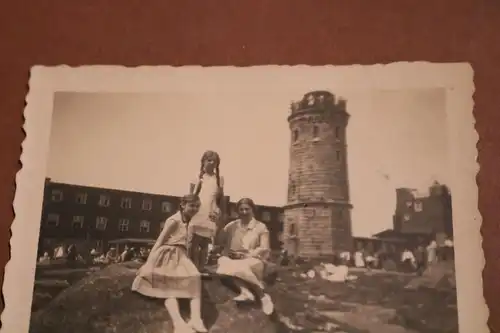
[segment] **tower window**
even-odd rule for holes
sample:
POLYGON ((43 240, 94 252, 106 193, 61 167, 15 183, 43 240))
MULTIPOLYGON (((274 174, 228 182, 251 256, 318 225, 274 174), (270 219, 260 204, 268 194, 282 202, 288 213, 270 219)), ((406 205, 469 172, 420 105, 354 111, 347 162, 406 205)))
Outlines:
POLYGON ((313 128, 313 136, 314 138, 318 138, 319 134, 319 127, 316 125, 314 125, 313 128))
POLYGON ((298 139, 299 135, 299 131, 297 129, 293 131, 293 139, 292 137, 293 142, 296 142, 298 139))
POLYGON ((340 139, 340 127, 337 126, 335 129, 335 137, 336 139, 340 139))
POLYGON ((336 151, 336 160, 339 161, 341 160, 341 152, 340 151, 336 151))

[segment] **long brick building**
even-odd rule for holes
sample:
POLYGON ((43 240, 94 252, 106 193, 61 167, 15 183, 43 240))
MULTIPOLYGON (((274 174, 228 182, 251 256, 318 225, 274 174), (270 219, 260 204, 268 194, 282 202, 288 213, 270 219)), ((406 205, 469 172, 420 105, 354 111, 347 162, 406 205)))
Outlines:
MULTIPOLYGON (((49 251, 60 244, 74 243, 81 248, 95 248, 102 251, 109 247, 109 243, 119 240, 129 240, 154 241, 160 233, 162 225, 166 218, 176 212, 180 201, 178 196, 161 195, 60 183, 46 179, 40 230, 39 251, 49 251)), ((256 218, 267 224, 271 232, 271 245, 275 250, 280 248, 279 236, 282 228, 282 208, 278 207, 260 205, 257 209, 256 218)), ((227 222, 237 218, 235 207, 235 203, 230 201, 230 197, 226 196, 222 206, 223 219, 227 222)))

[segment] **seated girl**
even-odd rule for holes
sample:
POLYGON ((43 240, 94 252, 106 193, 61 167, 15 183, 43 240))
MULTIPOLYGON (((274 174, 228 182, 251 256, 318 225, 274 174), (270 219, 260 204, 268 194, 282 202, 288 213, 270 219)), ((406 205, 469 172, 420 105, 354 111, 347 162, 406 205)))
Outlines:
POLYGON ((182 197, 179 212, 168 218, 144 265, 140 268, 132 286, 132 290, 149 297, 165 299, 165 306, 171 317, 175 332, 207 332, 201 316, 201 277, 196 267, 187 255, 187 226, 191 218, 199 211, 200 201, 196 195, 187 195, 182 197), (191 313, 191 319, 188 324, 182 318, 179 310, 178 301, 179 297, 190 299, 191 313))

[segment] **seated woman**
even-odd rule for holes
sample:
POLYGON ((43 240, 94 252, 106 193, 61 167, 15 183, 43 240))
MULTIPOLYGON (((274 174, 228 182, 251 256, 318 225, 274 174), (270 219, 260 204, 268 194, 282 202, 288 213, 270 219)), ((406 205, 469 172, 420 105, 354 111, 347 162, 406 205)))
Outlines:
POLYGON ((234 282, 240 290, 240 294, 234 298, 235 301, 254 301, 254 294, 244 285, 247 283, 254 287, 252 290, 260 297, 263 311, 266 315, 272 314, 274 310, 274 305, 269 295, 264 292, 264 274, 266 266, 266 261, 270 253, 269 232, 265 224, 256 220, 254 217, 255 205, 252 199, 244 198, 237 202, 236 207, 238 214, 240 218, 227 224, 220 233, 218 241, 222 254, 218 261, 217 274, 235 277, 234 282))

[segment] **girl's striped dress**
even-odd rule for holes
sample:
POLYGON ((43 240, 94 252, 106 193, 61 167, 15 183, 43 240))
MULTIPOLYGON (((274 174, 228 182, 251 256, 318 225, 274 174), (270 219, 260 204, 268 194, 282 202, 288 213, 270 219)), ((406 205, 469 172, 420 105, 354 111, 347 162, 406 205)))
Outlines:
POLYGON ((172 228, 171 232, 165 236, 164 244, 154 251, 150 253, 146 262, 139 270, 135 279, 132 285, 132 290, 147 296, 157 298, 191 298, 200 297, 201 293, 201 279, 200 274, 192 261, 188 258, 186 250, 187 234, 187 223, 183 222, 181 214, 178 213, 167 219, 164 228, 172 228))

